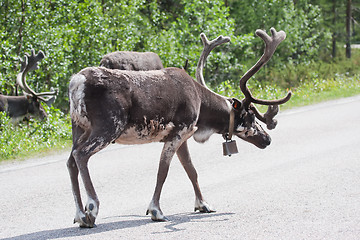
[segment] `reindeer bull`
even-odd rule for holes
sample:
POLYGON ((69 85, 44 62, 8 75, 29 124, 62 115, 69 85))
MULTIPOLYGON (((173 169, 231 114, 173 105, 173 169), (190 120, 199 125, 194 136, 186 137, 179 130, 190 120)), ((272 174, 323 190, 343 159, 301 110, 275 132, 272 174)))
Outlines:
POLYGON ((197 181, 197 173, 192 163, 188 149, 187 141, 192 135, 197 142, 205 142, 214 133, 221 134, 227 138, 232 134, 261 148, 267 147, 271 142, 271 138, 257 122, 256 118, 265 123, 271 129, 277 124, 273 118, 278 110, 278 105, 285 103, 291 98, 291 91, 284 99, 274 100, 262 100, 253 97, 246 85, 249 78, 253 75, 270 59, 279 43, 284 40, 286 35, 283 31, 277 32, 272 27, 270 36, 261 30, 257 30, 256 34, 263 39, 266 45, 265 51, 260 59, 240 80, 240 88, 246 97, 242 100, 225 97, 210 91, 205 85, 202 75, 202 70, 207 56, 213 47, 230 40, 221 36, 212 42, 208 42, 203 34, 204 48, 199 61, 197 75, 200 83, 193 80, 182 68, 169 68, 152 71, 123 71, 97 67, 86 68, 72 76, 69 87, 70 109, 73 133, 73 147, 67 163, 72 185, 76 208, 75 221, 82 227, 93 227, 99 210, 99 201, 92 183, 87 166, 90 157, 113 142, 121 144, 140 144, 154 142, 164 142, 164 146, 161 154, 155 191, 147 211, 153 221, 166 221, 159 202, 162 187, 166 178, 171 160, 176 153, 193 185, 195 193, 195 210, 202 212, 213 212, 212 207, 204 200, 197 181), (86 190, 88 200, 84 210, 79 187, 78 175, 79 171, 86 190), (269 105, 269 109, 265 114, 261 114, 252 103, 269 105))
POLYGON ((40 50, 36 56, 33 49, 30 55, 26 53, 23 62, 21 59, 21 69, 16 81, 19 86, 24 92, 24 96, 9 96, 0 94, 0 111, 6 112, 9 117, 15 122, 22 119, 26 116, 30 115, 43 119, 47 116, 46 112, 42 106, 40 102, 41 101, 49 105, 55 100, 55 95, 56 97, 58 91, 37 93, 29 87, 26 81, 26 74, 30 71, 38 69, 38 62, 42 60, 46 55, 40 50), (43 96, 48 96, 47 98, 43 96))

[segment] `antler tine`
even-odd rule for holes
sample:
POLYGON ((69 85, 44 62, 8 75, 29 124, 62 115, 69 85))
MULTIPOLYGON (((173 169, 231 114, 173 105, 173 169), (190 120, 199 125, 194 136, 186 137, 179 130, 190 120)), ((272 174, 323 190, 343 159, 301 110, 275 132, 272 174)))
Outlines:
POLYGON ((263 54, 257 63, 249 70, 245 74, 240 80, 240 88, 244 95, 245 95, 245 99, 243 101, 244 105, 248 107, 251 102, 264 105, 277 105, 282 104, 288 101, 291 97, 291 91, 288 92, 286 97, 276 100, 264 100, 258 99, 253 97, 250 91, 246 85, 247 81, 267 63, 270 59, 274 53, 277 47, 286 37, 286 35, 284 31, 277 32, 274 28, 270 29, 272 36, 269 36, 265 31, 261 30, 256 30, 255 34, 264 40, 265 44, 265 49, 263 54))
POLYGON ((230 41, 230 37, 224 37, 221 35, 215 39, 211 41, 209 41, 204 33, 201 33, 200 36, 202 40, 204 47, 201 53, 198 63, 196 71, 196 78, 198 82, 202 85, 207 88, 203 75, 203 69, 207 58, 211 51, 217 46, 230 41))
POLYGON ((45 102, 49 101, 44 98, 40 97, 41 96, 57 95, 57 91, 38 93, 37 93, 29 87, 26 81, 26 74, 30 71, 32 71, 38 69, 38 62, 40 62, 45 56, 45 54, 40 50, 35 56, 35 52, 32 48, 30 56, 28 53, 25 53, 24 60, 20 59, 21 63, 21 70, 19 74, 17 76, 17 84, 22 88, 25 93, 34 96, 38 97, 38 98, 43 101, 45 102))
POLYGON ((41 95, 38 95, 37 98, 41 100, 43 102, 50 107, 53 102, 55 102, 56 97, 58 93, 58 89, 54 90, 56 91, 50 92, 41 93, 41 95), (52 96, 50 97, 45 98, 43 97, 39 97, 42 96, 46 96, 44 95, 48 96, 52 96))
POLYGON ((28 94, 35 96, 37 96, 37 93, 30 88, 26 82, 26 74, 30 71, 37 69, 38 69, 38 62, 42 60, 45 56, 45 54, 40 50, 36 56, 35 57, 35 52, 32 48, 31 51, 31 55, 30 55, 26 53, 25 54, 23 62, 21 59, 21 71, 17 76, 17 84, 28 94))
POLYGON ((26 53, 25 53, 28 57, 28 71, 32 71, 38 69, 38 62, 40 62, 44 57, 45 59, 45 54, 40 49, 37 55, 35 55, 35 53, 34 49, 31 49, 31 56, 30 56, 26 53))
POLYGON ((264 114, 260 113, 256 106, 252 104, 250 104, 250 108, 254 113, 257 118, 258 119, 264 123, 266 124, 268 129, 271 130, 275 128, 277 124, 277 120, 273 118, 277 115, 277 114, 279 111, 279 106, 277 105, 269 105, 268 108, 267 112, 264 114))

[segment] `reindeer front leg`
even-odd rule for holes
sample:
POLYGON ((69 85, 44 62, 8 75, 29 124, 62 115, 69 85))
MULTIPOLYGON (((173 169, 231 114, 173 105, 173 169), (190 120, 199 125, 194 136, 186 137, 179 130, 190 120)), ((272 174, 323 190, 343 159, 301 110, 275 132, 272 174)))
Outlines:
POLYGON ((193 186, 195 193, 195 211, 199 211, 204 213, 208 213, 215 212, 215 211, 204 199, 200 190, 200 188, 198 182, 198 175, 195 168, 192 163, 188 148, 187 141, 185 141, 180 147, 176 153, 190 180, 193 186))
POLYGON ((165 143, 162 151, 159 166, 157 177, 157 181, 155 189, 152 200, 145 215, 151 214, 151 219, 154 221, 166 221, 168 220, 163 214, 160 208, 160 197, 163 185, 166 179, 171 161, 175 153, 184 142, 196 131, 197 127, 191 127, 187 130, 183 129, 184 130, 180 131, 173 141, 165 143))

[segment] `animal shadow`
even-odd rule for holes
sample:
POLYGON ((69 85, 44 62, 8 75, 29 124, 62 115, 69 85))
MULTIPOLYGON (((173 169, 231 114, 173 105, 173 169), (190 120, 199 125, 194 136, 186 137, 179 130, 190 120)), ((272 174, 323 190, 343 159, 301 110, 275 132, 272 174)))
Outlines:
MULTIPOLYGON (((25 234, 13 237, 8 238, 4 238, 4 240, 42 240, 64 238, 68 238, 82 236, 89 236, 95 234, 117 230, 134 228, 142 226, 149 224, 156 224, 148 216, 130 215, 126 215, 122 216, 116 216, 104 218, 105 219, 116 219, 123 218, 123 219, 105 223, 100 223, 94 228, 85 228, 73 227, 41 231, 32 233, 25 234)), ((213 221, 226 221, 229 219, 225 217, 235 214, 233 213, 213 213, 209 214, 203 213, 184 213, 180 214, 168 215, 169 221, 164 223, 165 232, 160 226, 158 232, 154 232, 151 234, 160 234, 170 232, 182 231, 187 229, 178 227, 178 225, 189 222, 204 221, 212 222, 213 221), (223 218, 219 220, 219 217, 223 217, 223 218)))

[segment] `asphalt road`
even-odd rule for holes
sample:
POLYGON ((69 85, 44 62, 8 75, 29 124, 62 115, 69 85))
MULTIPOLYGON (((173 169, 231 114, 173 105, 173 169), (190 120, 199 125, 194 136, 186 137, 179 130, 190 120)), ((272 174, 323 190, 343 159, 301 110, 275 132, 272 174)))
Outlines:
POLYGON ((278 116, 279 124, 275 130, 269 131, 274 142, 266 149, 261 150, 239 139, 237 140, 240 153, 231 157, 222 157, 222 137, 213 135, 208 143, 200 144, 190 141, 189 148, 199 175, 200 186, 206 199, 218 212, 208 214, 193 213, 194 201, 195 197, 190 182, 176 157, 174 158, 162 193, 161 206, 164 213, 171 221, 158 223, 152 222, 145 212, 151 199, 155 184, 158 161, 162 145, 157 143, 153 144, 133 146, 113 145, 94 156, 90 161, 90 172, 101 203, 96 228, 90 229, 81 229, 72 224, 75 210, 66 163, 68 152, 40 158, 0 165, 0 238, 13 239, 192 239, 360 239, 360 96, 349 98, 283 112, 278 116))

